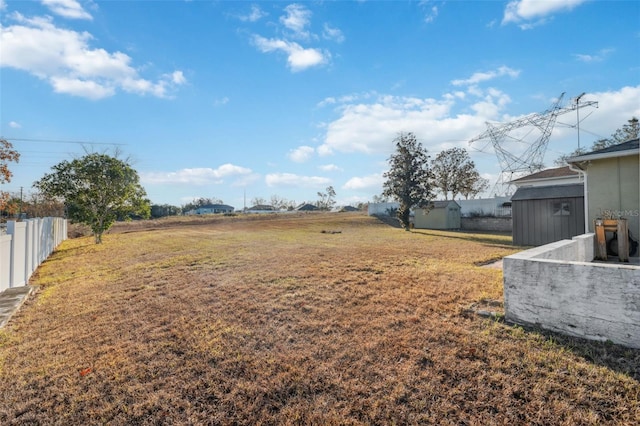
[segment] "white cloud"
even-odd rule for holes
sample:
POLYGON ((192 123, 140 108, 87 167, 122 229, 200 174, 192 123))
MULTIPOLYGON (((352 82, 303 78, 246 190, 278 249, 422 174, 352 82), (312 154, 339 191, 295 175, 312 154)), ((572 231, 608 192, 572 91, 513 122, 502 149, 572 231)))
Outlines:
POLYGON ((181 85, 186 83, 186 79, 182 71, 176 71, 171 74, 170 73, 170 78, 171 82, 177 85, 181 85))
POLYGON ((141 182, 148 184, 182 184, 197 185, 218 184, 223 183, 225 178, 246 176, 252 173, 251 169, 246 168, 227 163, 222 165, 215 169, 211 168, 187 168, 173 172, 151 172, 141 173, 141 182))
POLYGON ((330 54, 314 48, 304 48, 297 43, 278 39, 269 39, 256 35, 252 38, 254 43, 262 52, 267 53, 275 51, 282 51, 286 53, 289 67, 293 71, 300 71, 315 66, 321 65, 327 63, 330 58, 330 54))
POLYGON ((318 168, 323 171, 328 172, 338 171, 342 171, 342 169, 336 165, 334 164, 328 164, 324 165, 320 165, 318 168))
POLYGON ((607 56, 615 50, 610 48, 608 49, 602 49, 595 54, 574 54, 574 57, 580 61, 585 63, 598 62, 605 60, 607 56))
MULTIPOLYGON (((437 17, 439 12, 438 7, 434 5, 428 8, 427 9, 424 20, 426 23, 430 23, 434 22, 437 17)), ((424 1, 426 2, 422 2, 422 5, 427 6, 428 2, 424 1)))
POLYGON ((361 102, 342 104, 339 110, 340 117, 328 124, 324 141, 317 149, 318 155, 327 155, 337 152, 375 154, 389 154, 393 149, 393 141, 399 132, 414 132, 429 150, 440 151, 443 147, 450 148, 456 144, 460 145, 484 129, 485 121, 498 118, 498 114, 507 103, 509 98, 499 92, 482 93, 483 97, 469 107, 473 114, 459 114, 452 117, 452 109, 459 98, 455 96, 445 96, 441 100, 405 97, 385 96, 381 95, 367 103, 361 102))
POLYGON ((288 29, 292 31, 294 36, 300 38, 305 39, 309 39, 309 34, 305 29, 310 23, 311 12, 303 6, 298 4, 291 4, 284 9, 286 14, 280 17, 280 22, 288 29))
POLYGON ((506 66, 502 66, 494 70, 483 72, 477 72, 473 74, 470 78, 466 79, 459 79, 451 81, 454 86, 473 85, 495 79, 499 77, 508 76, 512 78, 516 78, 520 75, 520 70, 515 70, 506 66))
POLYGON ((322 34, 324 39, 336 41, 338 43, 342 43, 345 39, 344 35, 340 29, 331 27, 329 24, 325 23, 323 27, 323 32, 322 34))
POLYGON ((6 1, 4 0, 0 0, 0 11, 5 10, 6 8, 6 1))
MULTIPOLYGON (((452 92, 439 99, 399 97, 378 95, 368 100, 356 99, 352 102, 339 103, 337 95, 332 104, 338 115, 333 121, 327 122, 323 143, 316 148, 316 154, 323 155, 346 153, 361 153, 373 155, 389 155, 394 149, 393 141, 400 132, 413 132, 432 156, 444 149, 458 147, 469 148, 486 169, 496 169, 497 159, 492 153, 491 140, 483 140, 469 147, 468 141, 486 131, 486 122, 506 123, 525 116, 507 114, 511 100, 508 94, 494 88, 484 89, 474 86, 473 93, 452 92)), ((590 146, 596 140, 610 135, 632 117, 640 117, 640 86, 630 86, 612 91, 588 93, 583 97, 583 101, 598 101, 598 108, 581 110, 581 139, 583 146, 590 146)), ((559 116, 550 141, 547 165, 561 153, 571 152, 576 146, 575 112, 559 116)), ((343 185, 345 189, 365 188, 369 183, 374 189, 377 185, 375 175, 353 178, 343 185)), ((540 134, 533 131, 529 137, 512 132, 512 136, 529 140, 537 138, 540 134)), ((515 147, 507 146, 508 150, 521 148, 523 144, 517 143, 515 147)), ((544 106, 532 113, 543 111, 548 105, 544 106)))
POLYGON ((359 177, 354 177, 350 179, 343 185, 343 189, 353 190, 357 190, 378 189, 382 187, 384 180, 382 174, 374 174, 369 176, 359 177))
POLYGON ((258 5, 254 4, 252 5, 251 6, 251 11, 249 14, 245 15, 239 17, 240 20, 246 22, 256 22, 267 15, 267 13, 262 11, 258 5))
POLYGON ((377 96, 377 92, 365 92, 360 94, 355 94, 345 95, 338 98, 334 97, 328 97, 318 103, 317 107, 321 108, 329 105, 350 103, 362 99, 366 100, 377 96))
POLYGON ((513 23, 520 23, 523 21, 528 21, 537 20, 537 22, 527 22, 519 26, 523 29, 530 29, 531 27, 545 23, 547 17, 557 12, 569 11, 588 0, 557 0, 551 1, 529 0, 516 0, 508 3, 505 9, 502 24, 513 23))
POLYGON ((307 146, 302 146, 290 151, 288 155, 288 158, 293 161, 298 163, 302 163, 308 161, 313 155, 315 151, 313 147, 307 146))
POLYGON ((10 128, 17 129, 21 128, 22 127, 21 124, 15 121, 10 121, 8 124, 10 128))
POLYGON ((319 188, 331 184, 331 180, 327 178, 314 176, 304 176, 288 173, 274 173, 266 175, 265 182, 269 187, 280 186, 284 186, 302 188, 319 188))
POLYGON ((214 100, 214 106, 218 107, 221 106, 228 104, 228 103, 230 100, 229 98, 225 96, 225 97, 218 99, 214 100))
POLYGON ((1 66, 14 68, 25 71, 39 78, 49 82, 56 92, 93 99, 98 99, 113 96, 118 88, 127 92, 145 95, 147 94, 163 98, 169 97, 173 89, 187 81, 181 71, 163 75, 155 82, 140 77, 137 70, 131 66, 131 57, 121 52, 110 53, 103 49, 89 47, 93 37, 87 32, 78 32, 56 27, 48 17, 26 18, 17 13, 12 16, 19 24, 0 27, 0 44, 2 48, 1 66))
POLYGON ((94 100, 96 100, 112 96, 115 94, 115 88, 112 86, 106 85, 90 80, 84 80, 76 78, 69 78, 53 76, 48 79, 56 93, 69 94, 94 100))
MULTIPOLYGON (((588 141, 595 141, 601 137, 608 137, 624 124, 627 124, 627 120, 633 117, 640 117, 640 104, 637 99, 640 99, 640 85, 638 86, 627 86, 615 91, 587 93, 582 97, 582 101, 598 101, 598 108, 589 117, 581 111, 581 139, 588 141)), ((568 129, 569 132, 575 133, 575 129, 568 129)))
POLYGON ((89 13, 85 11, 81 4, 76 0, 42 0, 43 5, 47 7, 54 13, 60 16, 71 19, 79 19, 92 20, 93 18, 89 13))

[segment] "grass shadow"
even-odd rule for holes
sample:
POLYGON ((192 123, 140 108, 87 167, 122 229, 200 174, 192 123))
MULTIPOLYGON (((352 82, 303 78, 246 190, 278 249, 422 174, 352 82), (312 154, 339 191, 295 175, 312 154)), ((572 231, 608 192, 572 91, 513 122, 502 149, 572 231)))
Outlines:
POLYGON ((635 380, 640 383, 640 349, 636 349, 617 344, 610 341, 601 342, 563 334, 533 326, 517 324, 507 321, 505 325, 513 327, 521 327, 527 334, 536 334, 542 337, 544 341, 551 345, 559 347, 581 358, 591 364, 604 367, 608 369, 625 375, 635 380))
MULTIPOLYGON (((508 244, 509 242, 506 237, 510 237, 510 234, 483 233, 459 231, 439 231, 420 229, 413 229, 412 233, 425 236, 435 236, 447 238, 457 239, 479 243, 487 244, 496 247, 510 249, 517 249, 521 247, 508 244)), ((526 247, 522 247, 522 249, 526 249, 526 247)))

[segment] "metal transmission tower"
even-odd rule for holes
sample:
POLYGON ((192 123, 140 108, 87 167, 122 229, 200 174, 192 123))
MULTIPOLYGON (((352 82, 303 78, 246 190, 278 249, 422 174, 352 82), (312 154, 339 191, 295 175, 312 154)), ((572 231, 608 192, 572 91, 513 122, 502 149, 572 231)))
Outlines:
POLYGON ((494 124, 486 122, 487 130, 469 141, 469 144, 489 138, 496 154, 501 168, 501 173, 492 191, 496 193, 506 185, 505 192, 509 194, 512 186, 511 181, 515 178, 541 170, 544 166, 543 162, 549 140, 558 115, 573 111, 585 106, 598 105, 596 101, 588 101, 580 103, 581 96, 573 99, 571 104, 564 107, 560 106, 565 93, 562 93, 550 108, 543 112, 530 114, 514 121, 507 123, 494 124), (526 140, 536 129, 540 135, 532 142, 526 140), (510 135, 514 130, 519 130, 519 137, 510 135))

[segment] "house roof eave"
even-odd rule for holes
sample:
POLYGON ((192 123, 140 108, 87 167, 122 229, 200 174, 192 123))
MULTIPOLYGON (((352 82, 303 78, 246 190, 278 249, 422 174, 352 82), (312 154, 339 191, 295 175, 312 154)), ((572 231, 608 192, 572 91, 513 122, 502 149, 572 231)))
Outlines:
POLYGON ((636 149, 634 150, 630 150, 614 152, 603 153, 587 154, 567 159, 567 163, 575 164, 584 163, 589 161, 605 159, 622 157, 631 156, 635 155, 636 156, 640 155, 640 149, 636 149))

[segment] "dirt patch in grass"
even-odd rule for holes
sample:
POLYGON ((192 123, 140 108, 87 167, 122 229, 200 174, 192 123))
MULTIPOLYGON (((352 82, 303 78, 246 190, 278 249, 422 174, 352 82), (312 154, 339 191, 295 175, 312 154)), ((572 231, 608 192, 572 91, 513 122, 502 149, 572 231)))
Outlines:
POLYGON ((136 223, 108 234, 100 246, 93 245, 91 237, 68 240, 42 265, 32 283, 40 288, 0 335, 0 424, 302 424, 635 424, 639 418, 639 351, 529 330, 468 314, 469 305, 501 309, 502 271, 475 266, 482 262, 516 252, 507 237, 427 231, 405 232, 358 213, 219 218, 178 224, 136 223), (332 235, 322 230, 341 230, 332 235))

